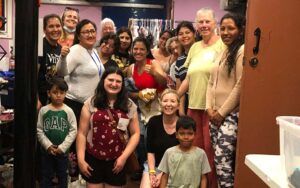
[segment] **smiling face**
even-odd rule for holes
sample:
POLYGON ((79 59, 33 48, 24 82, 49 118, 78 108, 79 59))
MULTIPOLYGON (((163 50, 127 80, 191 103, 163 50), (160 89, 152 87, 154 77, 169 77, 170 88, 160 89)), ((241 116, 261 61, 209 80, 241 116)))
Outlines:
POLYGON ((51 18, 49 18, 48 22, 47 20, 47 24, 44 30, 45 36, 47 40, 48 40, 51 45, 56 44, 59 39, 60 39, 62 32, 62 28, 61 23, 59 19, 55 17, 51 18))
POLYGON ((158 42, 159 49, 164 50, 166 46, 166 42, 170 37, 171 39, 171 35, 167 32, 164 32, 159 39, 159 44, 158 42))
POLYGON ((130 35, 126 32, 124 32, 119 35, 120 43, 120 50, 125 51, 129 48, 131 43, 131 39, 130 35))
POLYGON ((216 27, 216 22, 214 18, 213 19, 213 14, 209 11, 205 11, 207 12, 203 12, 197 15, 197 20, 196 18, 197 26, 197 30, 201 36, 205 38, 206 37, 211 37, 213 34, 216 27))
POLYGON ((103 42, 100 46, 101 53, 102 55, 107 57, 111 56, 114 52, 115 47, 115 43, 113 39, 108 39, 108 40, 103 42))
POLYGON ((241 34, 233 19, 229 18, 227 18, 222 21, 220 29, 220 33, 222 40, 225 45, 230 46, 239 36, 241 34))
POLYGON ((75 29, 77 24, 79 20, 78 13, 74 10, 68 10, 64 12, 64 18, 63 22, 64 26, 65 26, 71 30, 75 29))
POLYGON ((114 31, 114 27, 112 23, 108 22, 107 22, 103 25, 102 30, 102 37, 110 33, 114 33, 115 29, 114 31))
POLYGON ((169 52, 177 59, 180 54, 181 54, 181 50, 182 50, 180 45, 178 41, 172 41, 170 45, 169 46, 169 52))
POLYGON ((163 96, 161 100, 161 106, 162 112, 166 115, 175 115, 179 107, 179 100, 178 96, 174 93, 168 93, 164 95, 163 96))
POLYGON ((185 48, 189 48, 195 41, 195 33, 193 33, 190 29, 186 27, 182 27, 182 29, 181 27, 178 33, 178 39, 181 45, 185 48))
POLYGON ((133 47, 132 52, 134 58, 136 62, 141 62, 145 61, 148 53, 146 46, 143 42, 139 41, 135 42, 133 47))
POLYGON ((96 42, 96 30, 92 24, 90 23, 88 23, 81 28, 79 38, 79 44, 88 49, 92 49, 94 45, 96 42))
POLYGON ((121 75, 114 73, 110 73, 112 74, 108 74, 106 78, 104 80, 104 88, 107 94, 107 95, 112 97, 117 96, 120 91, 121 91, 122 87, 122 81, 123 83, 122 77, 121 75))

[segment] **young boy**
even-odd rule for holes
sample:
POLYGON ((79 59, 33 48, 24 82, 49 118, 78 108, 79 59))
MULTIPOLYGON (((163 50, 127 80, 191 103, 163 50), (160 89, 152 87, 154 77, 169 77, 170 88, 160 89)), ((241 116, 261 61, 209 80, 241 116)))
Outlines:
POLYGON ((176 137, 179 141, 179 145, 167 149, 162 159, 158 168, 163 173, 160 186, 161 188, 170 187, 195 188, 207 188, 207 179, 206 174, 211 171, 205 151, 199 148, 192 145, 194 138, 196 129, 196 125, 194 120, 187 116, 183 116, 178 119, 176 126, 176 137))
POLYGON ((41 188, 47 187, 51 187, 51 180, 55 173, 57 175, 59 182, 59 187, 63 188, 67 188, 68 183, 67 181, 67 177, 68 157, 67 153, 69 148, 75 139, 77 132, 77 125, 75 116, 73 110, 63 103, 68 87, 65 81, 61 78, 57 77, 53 77, 49 82, 49 86, 48 95, 51 101, 51 103, 41 108, 39 112, 37 126, 37 134, 38 140, 42 146, 41 150, 41 171, 42 175, 40 185, 41 188))

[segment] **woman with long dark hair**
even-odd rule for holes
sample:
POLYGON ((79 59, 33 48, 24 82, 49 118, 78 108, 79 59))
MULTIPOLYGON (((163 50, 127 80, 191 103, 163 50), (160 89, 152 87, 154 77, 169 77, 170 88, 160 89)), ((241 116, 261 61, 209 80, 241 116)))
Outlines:
MULTIPOLYGON (((91 20, 84 19, 77 24, 75 34, 73 47, 69 48, 62 48, 61 56, 56 66, 58 75, 63 76, 69 87, 66 95, 65 102, 74 111, 78 124, 79 122, 81 109, 84 103, 89 97, 93 95, 94 91, 97 86, 104 71, 104 67, 100 59, 94 46, 96 42, 96 26, 91 20)), ((77 166, 77 161, 75 147, 75 143, 70 150, 70 159, 72 159, 71 166, 69 172, 74 181, 77 179, 79 172, 77 166)))
POLYGON ((84 179, 87 181, 87 187, 123 187, 126 183, 126 175, 124 170, 124 166, 127 159, 134 150, 138 143, 140 134, 138 123, 137 106, 128 98, 124 83, 124 77, 122 71, 116 67, 108 67, 104 74, 95 91, 95 94, 86 101, 82 109, 79 128, 77 138, 77 151, 79 167, 84 179), (128 143, 125 145, 121 138, 128 139, 128 143), (127 137, 127 131, 129 131, 130 138, 127 137), (115 121, 115 126, 113 125, 113 121, 115 121))
POLYGON ((116 44, 116 48, 115 52, 112 56, 112 60, 114 60, 118 65, 125 75, 126 77, 128 69, 128 68, 131 63, 130 61, 130 57, 129 53, 131 48, 132 40, 132 35, 130 30, 126 27, 121 27, 117 32, 116 34, 118 39, 116 44))
POLYGON ((237 134, 237 129, 239 106, 239 101, 241 86, 241 80, 243 68, 244 45, 244 31, 245 21, 243 17, 239 15, 229 13, 223 16, 221 20, 220 34, 223 42, 227 47, 215 62, 216 62, 215 66, 212 70, 207 90, 206 101, 206 107, 210 121, 210 131, 211 139, 215 153, 215 157, 214 157, 219 187, 233 187, 234 183, 234 169, 237 134))

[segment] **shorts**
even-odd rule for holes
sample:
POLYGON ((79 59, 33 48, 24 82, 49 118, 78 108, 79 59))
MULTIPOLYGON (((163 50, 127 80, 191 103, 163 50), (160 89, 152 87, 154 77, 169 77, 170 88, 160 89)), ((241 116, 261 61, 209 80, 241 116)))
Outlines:
POLYGON ((85 158, 86 162, 90 165, 93 170, 90 177, 87 177, 82 174, 83 179, 87 181, 86 182, 95 184, 104 183, 114 186, 121 186, 126 185, 126 175, 124 169, 117 174, 113 174, 112 170, 114 166, 115 160, 100 160, 96 158, 90 154, 86 152, 85 153, 85 158))

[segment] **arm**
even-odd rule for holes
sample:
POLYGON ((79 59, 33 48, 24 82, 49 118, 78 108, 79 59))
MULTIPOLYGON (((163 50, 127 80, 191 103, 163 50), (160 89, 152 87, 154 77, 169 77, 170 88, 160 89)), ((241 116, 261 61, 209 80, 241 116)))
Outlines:
POLYGON ((159 64, 155 61, 152 61, 150 72, 151 76, 152 74, 155 80, 156 80, 159 85, 165 86, 167 83, 167 75, 163 70, 159 64))
MULTIPOLYGON (((179 111, 179 115, 181 116, 185 115, 185 99, 186 101, 185 96, 184 93, 180 99, 179 111)), ((179 78, 176 78, 176 89, 177 91, 180 87, 182 82, 181 81, 179 78)))
POLYGON ((231 70, 234 71, 235 71, 235 75, 236 83, 230 94, 225 101, 218 111, 218 112, 221 116, 225 117, 237 107, 239 103, 241 86, 241 80, 243 69, 243 60, 244 54, 243 56, 244 51, 242 46, 241 49, 239 51, 239 53, 236 62, 235 70, 231 70))
MULTIPOLYGON (((81 51, 80 51, 73 48, 72 52, 67 46, 63 46, 61 51, 61 55, 56 65, 57 73, 60 76, 64 76, 68 75, 74 70, 77 65, 76 66, 77 59, 82 60, 83 53, 82 55, 81 51)), ((85 60, 88 61, 88 59, 85 60)))
POLYGON ((64 141, 58 146, 58 150, 59 149, 64 153, 69 149, 71 145, 74 141, 76 137, 77 131, 77 125, 76 118, 74 112, 70 109, 68 110, 66 110, 68 115, 68 121, 70 126, 69 128, 69 132, 64 141))
POLYGON ((208 83, 206 95, 206 107, 207 113, 209 117, 210 120, 212 120, 212 118, 215 112, 213 109, 212 104, 212 89, 214 81, 213 74, 213 72, 211 72, 210 77, 208 83))
POLYGON ((130 121, 129 126, 130 138, 127 144, 125 149, 121 155, 121 156, 118 157, 115 163, 115 165, 113 169, 113 172, 117 174, 118 173, 122 170, 124 166, 127 159, 130 155, 135 149, 139 141, 140 137, 140 133, 138 121, 138 115, 136 111, 130 121))
POLYGON ((38 116, 37 127, 37 136, 38 140, 43 148, 47 151, 49 147, 53 145, 52 143, 45 134, 44 130, 43 129, 43 120, 44 108, 42 108, 39 112, 38 116))
POLYGON ((207 188, 207 178, 206 174, 202 174, 201 177, 201 181, 200 188, 207 188))
POLYGON ((184 94, 185 93, 186 93, 189 87, 189 79, 188 74, 185 79, 183 81, 180 86, 177 90, 178 95, 180 96, 178 97, 182 97, 184 94))
POLYGON ((160 185, 159 188, 166 188, 168 180, 168 174, 164 173, 163 172, 161 179, 160 185))
POLYGON ((84 104, 84 105, 82 108, 81 113, 79 126, 76 143, 77 155, 78 161, 78 165, 80 170, 85 176, 89 177, 91 174, 90 172, 93 170, 85 160, 85 154, 86 146, 87 136, 89 129, 89 121, 91 117, 91 115, 89 109, 88 104, 84 104))

